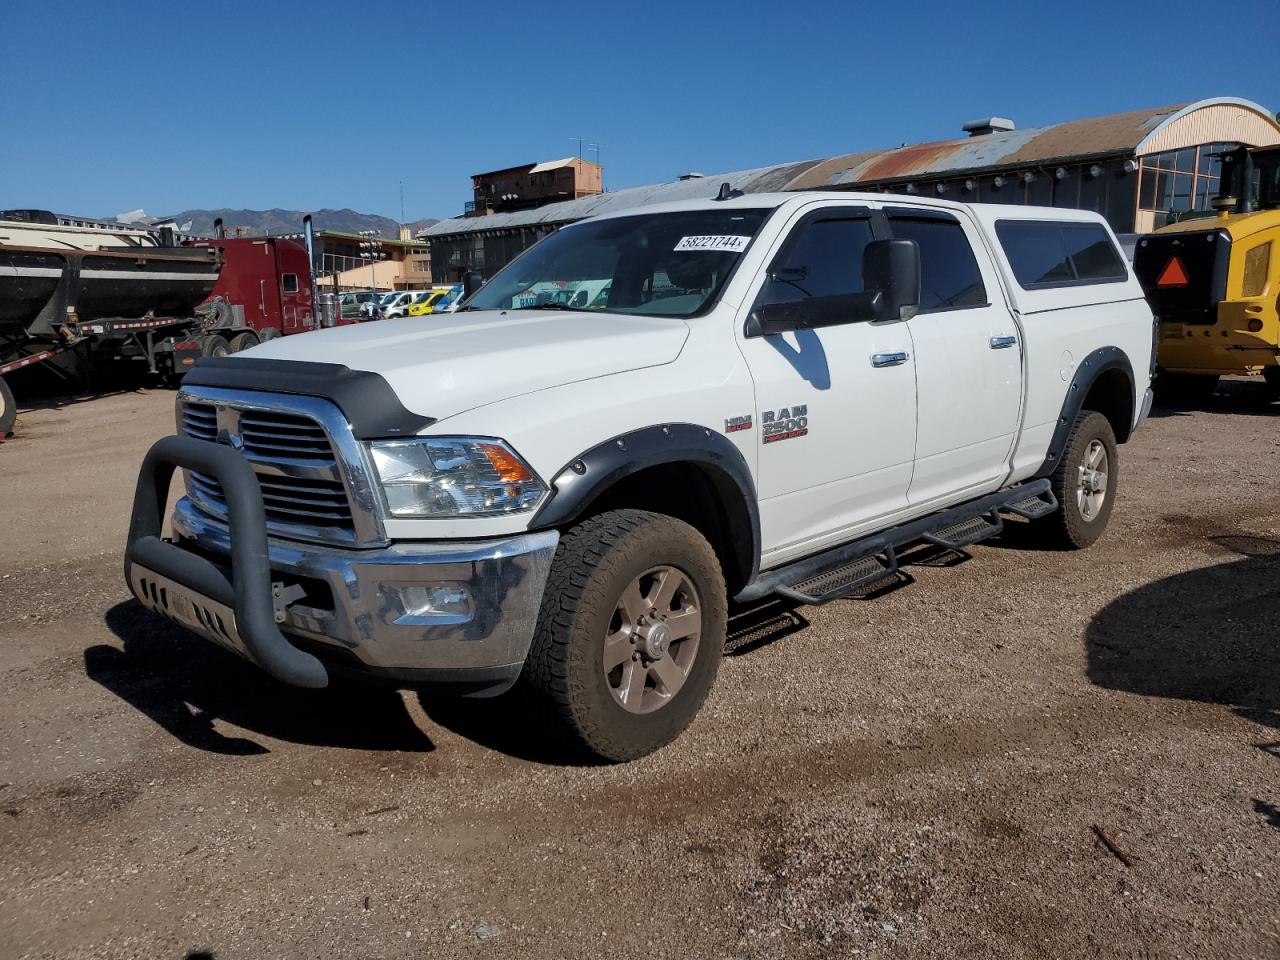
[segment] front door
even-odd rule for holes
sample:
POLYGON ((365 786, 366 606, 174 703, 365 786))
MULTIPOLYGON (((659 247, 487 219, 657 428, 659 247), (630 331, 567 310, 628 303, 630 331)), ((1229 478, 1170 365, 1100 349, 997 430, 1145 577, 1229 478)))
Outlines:
POLYGON ((851 203, 802 208, 773 251, 766 273, 758 279, 740 314, 737 335, 756 387, 757 478, 763 545, 762 565, 771 566, 812 553, 874 525, 877 519, 904 508, 911 478, 916 426, 914 349, 907 323, 873 324, 862 320, 769 336, 749 336, 745 322, 753 306, 862 292, 862 252, 878 231, 867 208, 851 203))
POLYGON ((1020 415, 1022 388, 1021 344, 1018 327, 1002 296, 989 256, 975 257, 974 243, 980 243, 975 227, 946 210, 889 206, 885 211, 893 235, 916 241, 921 255, 921 303, 919 313, 909 322, 915 347, 918 390, 918 429, 913 477, 908 497, 913 506, 961 499, 999 487, 1007 473, 1009 458, 1020 415))

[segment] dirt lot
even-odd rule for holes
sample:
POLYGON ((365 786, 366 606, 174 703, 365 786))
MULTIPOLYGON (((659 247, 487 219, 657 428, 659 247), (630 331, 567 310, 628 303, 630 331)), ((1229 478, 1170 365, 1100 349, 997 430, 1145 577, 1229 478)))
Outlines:
POLYGON ((27 411, 0 455, 0 957, 641 957, 1280 957, 1280 413, 1234 385, 1204 411, 1160 411, 1122 453, 1122 493, 1108 534, 1093 550, 1072 554, 1036 551, 1017 530, 957 566, 915 565, 915 584, 874 599, 840 602, 808 612, 795 629, 735 638, 707 708, 684 738, 652 758, 620 767, 578 767, 546 751, 501 704, 439 702, 386 690, 343 687, 317 693, 280 688, 241 662, 141 611, 122 587, 120 554, 136 467, 151 440, 171 431, 171 393, 129 393, 27 411))

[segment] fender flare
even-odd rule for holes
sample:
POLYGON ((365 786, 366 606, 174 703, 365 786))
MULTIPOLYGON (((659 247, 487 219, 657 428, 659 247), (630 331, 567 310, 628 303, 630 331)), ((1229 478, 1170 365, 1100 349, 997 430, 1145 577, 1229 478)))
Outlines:
POLYGON ((650 426, 621 434, 588 449, 563 466, 551 481, 551 494, 530 520, 529 530, 566 526, 581 516, 593 501, 624 478, 645 469, 666 464, 687 463, 706 468, 727 514, 729 539, 746 583, 758 573, 761 545, 760 519, 756 491, 748 464, 739 449, 723 434, 706 427, 685 423, 670 423, 650 426))
POLYGON ((1133 405, 1138 402, 1134 392, 1136 383, 1131 362, 1125 352, 1119 347, 1109 346, 1094 350, 1081 361, 1077 367, 1066 394, 1058 421, 1053 433, 1045 460, 1034 476, 1038 478, 1051 475, 1056 468, 1065 448, 1071 429, 1089 391, 1101 375, 1111 370, 1119 370, 1126 376, 1133 405))

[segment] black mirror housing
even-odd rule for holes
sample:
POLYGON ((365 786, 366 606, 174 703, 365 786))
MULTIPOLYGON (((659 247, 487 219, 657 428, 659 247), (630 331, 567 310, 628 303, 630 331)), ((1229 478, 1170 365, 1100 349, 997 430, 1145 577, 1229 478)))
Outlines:
POLYGON ((472 270, 468 270, 464 274, 462 279, 464 299, 471 297, 480 287, 483 281, 479 272, 472 270))
POLYGON ((890 322, 908 320, 918 312, 921 298, 921 274, 919 248, 914 240, 896 238, 873 241, 865 247, 863 257, 863 277, 865 289, 883 294, 872 322, 890 322))

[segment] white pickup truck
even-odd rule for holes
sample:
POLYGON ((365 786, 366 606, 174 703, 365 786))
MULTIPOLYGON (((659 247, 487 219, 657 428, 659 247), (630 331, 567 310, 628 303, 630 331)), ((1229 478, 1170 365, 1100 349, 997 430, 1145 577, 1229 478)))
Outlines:
POLYGON ((638 209, 569 226, 544 239, 468 296, 460 310, 426 326, 414 318, 319 331, 195 365, 177 398, 178 431, 150 451, 140 476, 124 572, 136 599, 295 685, 324 687, 331 671, 350 671, 403 684, 443 684, 471 696, 498 695, 518 682, 589 751, 610 761, 638 757, 674 739, 699 710, 718 670, 730 607, 773 597, 821 604, 897 575, 900 551, 922 541, 955 550, 1000 531, 1005 516, 1022 516, 1063 547, 1087 547, 1103 532, 1117 496, 1118 452, 1150 410, 1154 318, 1105 221, 1088 212, 831 192, 736 195, 723 187, 718 198, 638 209), (186 470, 186 492, 172 516, 173 540, 161 539, 165 495, 175 468, 186 470), (568 285, 600 290, 587 309, 528 292, 568 285))

